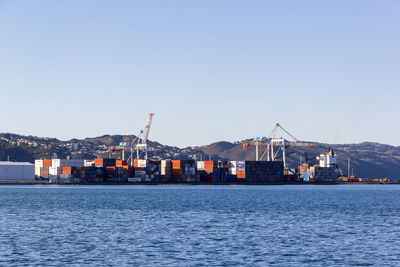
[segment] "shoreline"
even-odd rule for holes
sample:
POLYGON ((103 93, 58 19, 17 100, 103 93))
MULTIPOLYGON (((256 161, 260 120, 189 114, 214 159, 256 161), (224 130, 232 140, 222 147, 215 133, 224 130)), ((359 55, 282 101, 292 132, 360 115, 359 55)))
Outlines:
POLYGON ((393 184, 400 184, 400 181, 392 182, 337 182, 275 182, 236 182, 214 183, 176 183, 172 182, 166 183, 139 182, 135 183, 130 182, 130 183, 125 182, 123 183, 110 182, 92 183, 59 183, 43 181, 1 181, 0 186, 3 185, 59 185, 105 185, 109 186, 118 185, 154 185, 205 185, 209 186, 214 185, 218 186, 219 185, 251 185, 255 186, 260 185, 362 185, 393 184))

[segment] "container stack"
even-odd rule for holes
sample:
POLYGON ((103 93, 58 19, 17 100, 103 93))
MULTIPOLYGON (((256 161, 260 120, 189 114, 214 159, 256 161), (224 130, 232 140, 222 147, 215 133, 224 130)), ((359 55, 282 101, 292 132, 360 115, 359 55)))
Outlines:
POLYGON ((218 166, 220 174, 220 182, 226 182, 228 180, 236 180, 236 177, 230 176, 229 171, 229 161, 219 161, 219 165, 218 166))
POLYGON ((196 164, 194 160, 172 160, 172 181, 175 182, 186 182, 190 183, 199 182, 200 178, 199 177, 196 173, 196 164))
POLYGON ((63 167, 81 167, 85 166, 85 160, 81 159, 52 159, 52 166, 53 167, 49 168, 50 178, 52 180, 58 180, 58 178, 61 178, 62 170, 63 167))
POLYGON ((210 183, 221 182, 221 172, 219 167, 219 163, 216 161, 204 161, 204 170, 201 174, 201 181, 210 183))
POLYGON ((204 171, 205 169, 205 162, 203 161, 197 161, 197 171, 204 171))
POLYGON ((117 177, 116 167, 114 166, 106 166, 105 169, 105 175, 104 177, 106 181, 111 182, 113 181, 115 177, 117 177))
POLYGON ((62 172, 59 177, 60 177, 60 182, 67 183, 73 183, 75 178, 77 175, 76 167, 68 166, 61 166, 62 172))
POLYGON ((302 166, 298 166, 299 176, 304 181, 308 182, 310 178, 311 174, 311 173, 308 168, 308 166, 304 165, 300 165, 302 166))
MULTIPOLYGON (((161 182, 196 183, 200 182, 213 183, 236 182, 283 182, 285 174, 283 167, 283 162, 251 161, 204 161, 184 160, 150 160, 134 159, 134 166, 128 166, 127 161, 104 158, 98 158, 91 162, 78 159, 71 159, 62 160, 58 159, 48 160, 35 160, 35 174, 44 177, 55 177, 56 181, 68 183, 99 183, 104 181, 120 183, 131 182, 161 182)), ((312 181, 332 181, 336 179, 336 175, 334 167, 320 167, 315 165, 311 167, 305 167, 299 166, 300 177, 304 177, 305 182, 308 178, 312 181)), ((290 173, 297 173, 293 169, 290 173)), ((290 177, 288 173, 285 177, 290 177)))
POLYGON ((105 173, 103 172, 105 172, 103 167, 98 167, 94 166, 93 168, 94 176, 94 181, 92 182, 100 183, 98 182, 102 182, 104 181, 104 177, 105 173))
POLYGON ((236 182, 237 180, 237 161, 229 161, 228 163, 228 167, 227 174, 225 174, 225 178, 227 182, 236 182))
POLYGON ((101 174, 96 177, 96 170, 104 168, 97 168, 93 166, 91 167, 82 167, 68 166, 65 166, 61 167, 62 171, 59 177, 59 181, 65 183, 94 183, 103 182, 104 172, 101 169, 101 174))
POLYGON ((310 168, 313 178, 309 180, 317 181, 321 181, 326 182, 326 181, 331 182, 337 181, 337 176, 336 172, 335 167, 322 167, 316 166, 318 167, 312 167, 310 168))
POLYGON ((35 160, 35 174, 36 176, 48 179, 50 174, 50 169, 52 166, 52 161, 51 159, 47 160, 45 159, 41 159, 43 160, 35 160))
POLYGON ((161 160, 161 175, 162 177, 160 181, 158 182, 167 182, 171 179, 172 171, 172 165, 171 160, 161 160))
POLYGON ((127 163, 127 161, 125 160, 116 160, 115 166, 118 167, 128 166, 127 163))
POLYGON ((161 177, 161 161, 159 160, 148 160, 147 165, 146 163, 146 168, 145 181, 148 182, 155 182, 156 180, 159 181, 161 177))
POLYGON ((97 167, 109 167, 116 166, 116 159, 102 158, 96 158, 94 161, 94 165, 97 167))
POLYGON ((211 182, 211 175, 208 174, 205 170, 205 161, 197 161, 197 174, 199 175, 201 183, 202 182, 211 182))
POLYGON ((237 175, 236 171, 237 173, 237 161, 229 161, 229 174, 231 175, 235 175, 235 176, 237 175))
POLYGON ((134 160, 135 178, 140 178, 145 179, 146 173, 147 160, 137 159, 134 160))
POLYGON ((245 176, 246 182, 284 182, 283 167, 283 162, 277 161, 245 161, 245 176))
POLYGON ((86 167, 90 167, 94 166, 94 160, 84 160, 84 166, 86 167))
POLYGON ((96 181, 95 173, 95 169, 97 169, 93 166, 84 166, 86 167, 81 167, 82 171, 82 178, 84 182, 91 183, 99 182, 100 181, 96 181))
POLYGON ((39 176, 42 178, 49 179, 49 167, 41 167, 40 169, 39 176))
POLYGON ((245 181, 246 176, 245 165, 246 167, 245 161, 236 161, 236 172, 237 180, 240 181, 245 181))
POLYGON ((118 176, 119 178, 123 178, 123 182, 127 182, 128 180, 128 178, 133 178, 135 174, 134 169, 134 167, 130 166, 123 166, 122 168, 118 168, 118 176))
POLYGON ((108 174, 106 178, 107 181, 110 182, 122 183, 127 182, 128 178, 133 176, 133 172, 130 173, 130 170, 127 165, 122 167, 107 167, 108 171, 108 174))
POLYGON ((218 170, 218 162, 216 161, 204 161, 204 169, 207 173, 211 173, 219 171, 218 170))

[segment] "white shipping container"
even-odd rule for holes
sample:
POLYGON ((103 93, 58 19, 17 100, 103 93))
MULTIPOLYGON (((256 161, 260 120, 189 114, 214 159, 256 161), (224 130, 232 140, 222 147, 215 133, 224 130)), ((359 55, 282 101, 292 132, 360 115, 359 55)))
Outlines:
POLYGON ((61 167, 49 167, 49 174, 50 176, 54 176, 58 177, 61 173, 61 167))
POLYGON ((94 160, 84 160, 84 166, 86 167, 90 167, 94 165, 94 160))
POLYGON ((237 162, 235 161, 229 161, 229 174, 234 175, 238 174, 237 173, 237 162))
POLYGON ((205 166, 204 161, 197 161, 197 170, 204 170, 205 166))
POLYGON ((83 167, 85 163, 85 160, 81 159, 53 159, 52 162, 52 166, 55 167, 71 166, 74 167, 83 167))
POLYGON ((146 166, 146 160, 140 160, 140 158, 137 162, 138 167, 143 168, 147 167, 146 166))
POLYGON ((35 168, 39 167, 43 167, 43 160, 35 160, 35 168))
POLYGON ((171 175, 171 171, 172 167, 171 162, 170 160, 161 160, 161 175, 165 176, 169 176, 171 175))
POLYGON ((167 167, 167 163, 169 166, 171 163, 171 161, 169 160, 161 160, 161 166, 163 167, 167 167))
POLYGON ((28 162, 16 162, 0 161, 0 180, 3 181, 28 181, 35 180, 35 165, 28 162))
POLYGON ((40 173, 41 167, 36 167, 35 165, 35 174, 36 176, 40 176, 40 173))

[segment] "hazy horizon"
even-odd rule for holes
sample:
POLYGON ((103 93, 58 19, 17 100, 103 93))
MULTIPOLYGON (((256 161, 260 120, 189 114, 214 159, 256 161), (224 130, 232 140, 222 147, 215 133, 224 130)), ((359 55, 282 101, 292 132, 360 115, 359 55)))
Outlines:
POLYGON ((298 139, 326 143, 347 144, 367 141, 399 146, 400 125, 395 120, 399 113, 400 85, 400 2, 395 0, 381 1, 256 1, 104 1, 0 1, 0 68, 1 118, 0 131, 26 135, 54 137, 63 140, 108 134, 136 134, 146 125, 148 113, 155 112, 149 139, 168 145, 183 147, 203 145, 223 140, 231 142, 259 136, 268 136, 277 121, 298 139))

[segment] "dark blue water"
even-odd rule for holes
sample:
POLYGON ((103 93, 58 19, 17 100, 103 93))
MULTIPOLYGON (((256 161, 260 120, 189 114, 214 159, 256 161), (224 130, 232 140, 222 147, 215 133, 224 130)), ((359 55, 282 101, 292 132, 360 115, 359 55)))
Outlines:
POLYGON ((288 266, 383 266, 400 266, 400 185, 344 185, 340 186, 0 186, 0 265, 79 266, 83 265, 100 266, 120 265, 149 266, 263 266, 267 265, 288 266))

